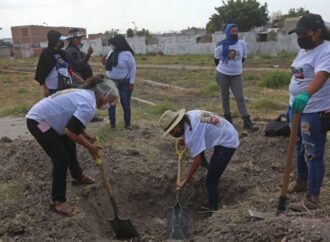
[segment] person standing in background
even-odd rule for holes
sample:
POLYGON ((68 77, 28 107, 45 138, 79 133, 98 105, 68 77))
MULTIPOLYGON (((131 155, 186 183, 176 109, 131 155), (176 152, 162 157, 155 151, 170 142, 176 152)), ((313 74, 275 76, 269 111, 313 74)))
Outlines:
POLYGON ((230 94, 229 90, 230 88, 236 100, 237 105, 240 113, 243 120, 243 129, 246 129, 252 132, 259 130, 251 121, 247 109, 243 93, 242 76, 243 63, 247 57, 247 52, 246 43, 242 40, 238 40, 238 29, 237 25, 233 23, 229 23, 226 27, 225 32, 226 38, 218 43, 215 52, 216 76, 216 81, 220 87, 224 116, 228 121, 232 123, 232 115, 231 117, 229 94, 230 94))
MULTIPOLYGON (((89 63, 88 62, 90 58, 93 53, 93 48, 90 46, 87 51, 86 55, 81 49, 83 45, 81 41, 82 39, 85 35, 81 33, 80 33, 78 28, 74 28, 70 30, 69 29, 67 40, 67 46, 65 50, 67 54, 68 58, 69 65, 84 81, 93 75, 92 69, 89 63)), ((92 120, 91 122, 98 122, 103 121, 103 118, 102 118, 95 116, 92 120)), ((73 86, 78 87, 83 83, 73 83, 73 86)))
MULTIPOLYGON (((108 58, 107 58, 105 67, 106 69, 106 77, 112 80, 116 83, 119 90, 120 100, 123 109, 124 115, 125 129, 131 129, 131 97, 134 87, 135 80, 136 76, 136 64, 134 56, 134 52, 127 42, 123 35, 117 35, 109 40, 109 44, 113 51, 110 53, 108 58)), ((110 125, 112 129, 116 127, 116 105, 111 105, 108 111, 109 113, 110 125)))

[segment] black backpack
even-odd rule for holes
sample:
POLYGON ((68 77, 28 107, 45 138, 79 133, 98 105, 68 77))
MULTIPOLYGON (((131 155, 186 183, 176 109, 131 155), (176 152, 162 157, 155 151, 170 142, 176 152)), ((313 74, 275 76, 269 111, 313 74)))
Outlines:
POLYGON ((288 122, 285 118, 285 121, 281 120, 283 119, 281 118, 286 116, 284 114, 280 114, 277 118, 269 122, 266 127, 265 132, 265 136, 270 137, 279 136, 283 136, 288 137, 290 134, 290 127, 288 122))

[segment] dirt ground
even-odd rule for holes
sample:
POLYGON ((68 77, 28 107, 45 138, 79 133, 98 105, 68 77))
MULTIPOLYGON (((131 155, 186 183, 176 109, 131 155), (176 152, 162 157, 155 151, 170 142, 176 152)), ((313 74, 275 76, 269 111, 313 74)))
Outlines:
MULTIPOLYGON (((221 179, 219 188, 221 208, 209 219, 201 208, 205 206, 207 199, 205 184, 205 171, 201 167, 182 194, 182 201, 189 210, 189 241, 243 241, 247 242, 268 241, 314 241, 330 241, 330 201, 329 197, 330 187, 330 173, 328 169, 322 190, 321 202, 325 205, 323 209, 300 216, 286 216, 282 215, 262 220, 253 220, 248 213, 248 209, 256 209, 260 211, 275 212, 279 194, 288 137, 265 138, 264 134, 265 123, 259 121, 260 130, 253 134, 241 132, 239 120, 234 120, 240 132, 241 144, 221 179)), ((81 187, 72 187, 68 174, 67 201, 76 208, 76 215, 68 219, 49 211, 51 179, 51 163, 35 140, 13 139, 3 136, 0 141, 0 203, 0 241, 116 241, 110 222, 113 212, 93 160, 84 149, 78 147, 78 156, 85 172, 96 177, 98 181, 92 185, 81 187)), ((132 131, 118 130, 122 133, 120 139, 114 143, 107 142, 102 152, 107 174, 113 186, 115 197, 118 203, 121 217, 130 218, 140 234, 140 238, 132 241, 165 241, 166 209, 173 205, 175 196, 176 165, 177 159, 174 150, 174 139, 160 139, 161 132, 156 124, 145 123, 137 125, 132 131)), ((289 195, 290 201, 301 201, 299 195, 289 195)), ((190 163, 187 157, 185 164, 185 171, 190 163)), ((327 157, 328 165, 330 158, 328 153, 327 157)))

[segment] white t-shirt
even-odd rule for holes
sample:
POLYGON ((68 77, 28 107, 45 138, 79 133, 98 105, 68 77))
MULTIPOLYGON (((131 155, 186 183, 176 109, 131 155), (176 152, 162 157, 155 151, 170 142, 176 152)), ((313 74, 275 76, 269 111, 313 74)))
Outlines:
POLYGON ((71 79, 67 66, 67 63, 63 60, 61 56, 57 54, 55 54, 54 57, 57 61, 58 62, 65 63, 64 65, 60 65, 57 63, 54 67, 50 72, 46 78, 45 81, 48 88, 49 89, 58 89, 58 73, 59 73, 64 76, 68 77, 71 79))
MULTIPOLYGON (((330 41, 325 41, 320 45, 311 50, 305 51, 307 50, 302 49, 299 51, 291 66, 292 72, 292 78, 289 86, 290 98, 290 105, 292 105, 295 96, 302 92, 309 86, 311 82, 315 77, 318 72, 323 71, 330 73, 330 41)), ((329 78, 320 90, 311 96, 303 112, 304 113, 311 113, 318 112, 330 109, 330 83, 329 78)))
POLYGON ((243 58, 247 58, 247 50, 246 43, 242 40, 238 40, 237 44, 231 45, 229 46, 227 63, 224 59, 222 54, 223 52, 223 45, 220 45, 216 47, 215 52, 215 58, 220 60, 218 66, 217 64, 216 70, 221 73, 227 75, 241 75, 242 73, 243 66, 242 61, 243 58))
MULTIPOLYGON (((122 80, 128 78, 129 78, 129 81, 132 85, 135 81, 136 75, 136 63, 134 57, 130 51, 123 51, 119 53, 118 60, 118 65, 115 67, 113 66, 111 71, 107 70, 106 69, 106 74, 107 78, 115 80, 122 80)), ((112 51, 108 54, 108 58, 109 57, 112 51)))
POLYGON ((185 128, 184 139, 187 146, 190 150, 192 156, 195 157, 203 151, 214 147, 220 145, 229 148, 237 148, 239 145, 239 141, 238 134, 236 130, 230 122, 219 116, 213 113, 201 110, 193 110, 186 113, 189 117, 192 127, 191 131, 189 124, 185 124, 184 130, 185 128))
POLYGON ((74 116, 81 121, 82 124, 86 126, 87 123, 95 116, 96 112, 96 100, 94 92, 90 90, 80 89, 65 89, 67 90, 60 91, 48 97, 43 99, 33 106, 26 116, 26 118, 32 119, 38 122, 46 121, 59 135, 65 134, 64 130, 66 126, 70 119, 74 116))

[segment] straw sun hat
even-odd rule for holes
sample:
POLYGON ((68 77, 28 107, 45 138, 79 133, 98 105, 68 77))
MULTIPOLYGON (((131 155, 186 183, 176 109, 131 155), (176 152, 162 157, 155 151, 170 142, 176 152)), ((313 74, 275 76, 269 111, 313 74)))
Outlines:
POLYGON ((170 110, 165 111, 160 118, 159 123, 160 127, 164 130, 164 134, 162 136, 164 137, 175 128, 176 125, 181 121, 185 114, 185 109, 181 109, 175 112, 170 110))

